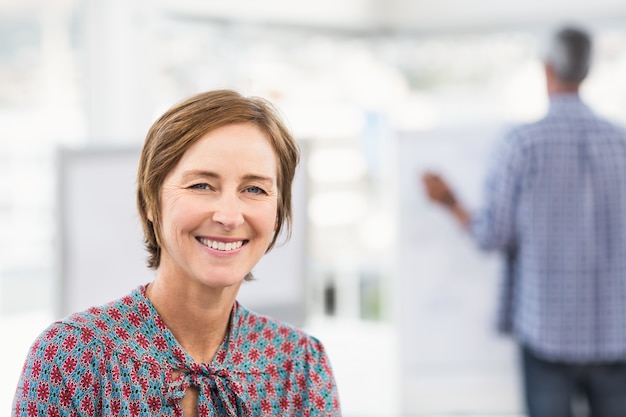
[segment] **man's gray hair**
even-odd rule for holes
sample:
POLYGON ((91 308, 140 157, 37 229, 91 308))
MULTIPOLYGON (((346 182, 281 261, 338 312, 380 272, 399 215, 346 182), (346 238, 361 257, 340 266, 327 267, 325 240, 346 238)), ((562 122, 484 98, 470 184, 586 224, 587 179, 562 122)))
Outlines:
POLYGON ((552 66, 556 74, 561 81, 572 83, 581 83, 587 75, 591 66, 592 44, 590 35, 585 31, 579 28, 573 27, 564 27, 555 33, 549 45, 545 58, 546 62, 552 66))

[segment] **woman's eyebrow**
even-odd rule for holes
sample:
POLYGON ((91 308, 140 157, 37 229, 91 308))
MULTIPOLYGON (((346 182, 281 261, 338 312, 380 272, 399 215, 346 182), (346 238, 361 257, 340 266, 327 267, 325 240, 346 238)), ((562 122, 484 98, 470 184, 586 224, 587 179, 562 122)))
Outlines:
MULTIPOLYGON (((182 175, 184 179, 196 177, 202 177, 215 179, 219 179, 222 177, 217 173, 212 171, 197 169, 191 169, 193 170, 184 171, 182 175)), ((276 181, 274 177, 270 176, 263 175, 250 173, 251 174, 245 174, 241 179, 246 180, 260 181, 265 183, 274 184, 276 181)))
POLYGON ((183 172, 182 175, 183 178, 196 177, 221 178, 220 177, 220 175, 214 172, 205 170, 193 169, 192 170, 188 170, 183 172))
POLYGON ((242 179, 246 180, 250 180, 263 182, 271 184, 275 183, 275 179, 273 177, 255 174, 247 174, 242 177, 242 179))

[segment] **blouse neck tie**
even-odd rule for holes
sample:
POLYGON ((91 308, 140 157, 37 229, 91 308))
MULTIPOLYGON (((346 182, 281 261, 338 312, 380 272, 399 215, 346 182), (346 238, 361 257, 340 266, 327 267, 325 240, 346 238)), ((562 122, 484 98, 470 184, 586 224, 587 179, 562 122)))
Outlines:
POLYGON ((194 364, 188 367, 182 367, 180 376, 169 384, 166 399, 171 404, 179 403, 185 395, 187 390, 191 385, 199 390, 198 401, 198 415, 202 417, 224 415, 217 412, 222 407, 228 417, 248 416, 250 414, 247 406, 240 397, 243 392, 243 385, 234 374, 225 369, 213 369, 207 364, 194 364))

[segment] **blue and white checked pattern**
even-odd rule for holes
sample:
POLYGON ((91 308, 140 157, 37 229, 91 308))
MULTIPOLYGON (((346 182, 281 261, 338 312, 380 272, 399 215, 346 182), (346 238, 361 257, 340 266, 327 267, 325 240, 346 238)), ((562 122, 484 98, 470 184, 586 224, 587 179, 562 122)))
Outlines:
POLYGON ((472 234, 482 249, 503 251, 507 259, 500 300, 499 325, 501 330, 513 333, 517 339, 547 359, 581 362, 626 360, 626 133, 612 124, 599 118, 575 95, 563 95, 552 98, 548 114, 540 121, 513 129, 503 140, 494 155, 487 179, 484 207, 473 217, 472 234))

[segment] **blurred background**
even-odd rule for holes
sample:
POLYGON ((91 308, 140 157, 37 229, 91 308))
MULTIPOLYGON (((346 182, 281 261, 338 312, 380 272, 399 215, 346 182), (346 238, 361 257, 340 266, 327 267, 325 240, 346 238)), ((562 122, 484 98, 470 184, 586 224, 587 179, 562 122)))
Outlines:
POLYGON ((543 40, 558 24, 579 23, 592 30, 596 43, 595 63, 581 95, 598 113, 626 125, 626 4, 620 0, 577 0, 506 2, 491 0, 320 0, 314 2, 234 0, 226 2, 190 0, 0 0, 0 333, 4 335, 0 360, 0 409, 8 411, 27 348, 49 322, 75 310, 120 296, 150 279, 135 213, 133 192, 137 155, 149 126, 168 107, 193 93, 226 87, 268 99, 278 107, 300 143, 304 158, 296 179, 294 239, 269 254, 256 271, 257 280, 243 286, 240 300, 250 307, 305 328, 326 345, 335 371, 345 416, 521 416, 515 349, 510 341, 494 334, 493 325, 499 259, 477 251, 445 214, 425 201, 418 178, 421 169, 435 169, 450 177, 470 206, 480 203, 481 180, 489 147, 507 125, 539 118, 547 106, 539 57, 543 40))

